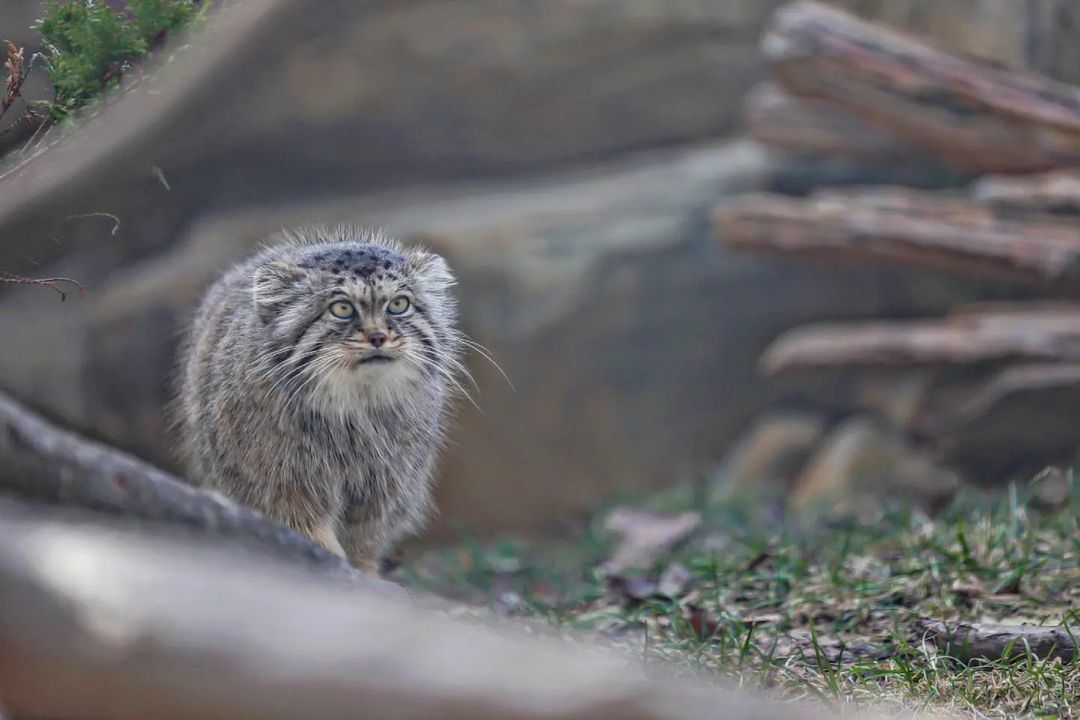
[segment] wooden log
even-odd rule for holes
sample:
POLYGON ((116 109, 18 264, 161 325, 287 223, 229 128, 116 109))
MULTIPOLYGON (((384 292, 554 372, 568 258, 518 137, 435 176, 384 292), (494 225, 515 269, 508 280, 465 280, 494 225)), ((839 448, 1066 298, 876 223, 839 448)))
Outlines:
POLYGON ((1080 448, 1080 430, 1076 423, 1076 411, 1080 406, 1080 363, 1043 364, 1039 363, 1008 367, 995 373, 966 397, 958 401, 932 403, 914 427, 916 432, 932 437, 942 458, 970 469, 973 477, 1003 477, 1013 473, 1033 473, 1050 464, 1068 465, 1077 459, 1080 448))
POLYGON ((710 684, 668 681, 657 667, 647 672, 632 658, 573 643, 458 622, 424 608, 391 602, 363 591, 315 581, 291 567, 268 561, 256 566, 221 547, 164 539, 147 540, 97 528, 41 522, 0 504, 0 706, 18 717, 112 720, 151 718, 158 720, 350 720, 590 720, 602 717, 629 720, 680 720, 715 717, 717 707, 731 720, 772 717, 808 720, 825 714, 796 705, 757 701, 710 684))
POLYGON ((1080 650, 1073 630, 1065 626, 1010 625, 985 623, 959 624, 931 621, 923 621, 916 626, 917 632, 923 637, 931 640, 950 657, 964 662, 1024 657, 1029 654, 1036 658, 1059 658, 1067 663, 1080 658, 1080 650))
POLYGON ((997 176, 984 177, 975 183, 972 190, 974 200, 1007 210, 1024 212, 1047 213, 1070 216, 1080 214, 1080 173, 1064 170, 1019 177, 997 176))
POLYGON ((340 558, 309 539, 217 493, 201 490, 128 454, 56 427, 0 392, 0 491, 45 503, 87 509, 154 524, 179 525, 220 537, 227 537, 304 564, 332 576, 385 589, 393 585, 362 574, 340 558))
POLYGON ((931 151, 938 158, 956 167, 981 172, 1021 173, 1080 164, 1080 90, 1037 75, 1005 69, 968 57, 958 57, 908 35, 862 20, 846 12, 813 0, 797 0, 778 11, 763 39, 763 51, 772 64, 774 78, 794 94, 824 99, 872 124, 931 151))
POLYGON ((799 153, 856 158, 865 161, 901 161, 908 163, 915 159, 930 160, 916 151, 908 144, 826 101, 796 97, 774 83, 764 82, 752 89, 744 102, 744 123, 749 136, 764 144, 799 153))
POLYGON ((748 195, 720 204, 713 213, 714 227, 718 240, 732 247, 809 255, 833 259, 895 261, 918 267, 957 272, 978 277, 1051 286, 1063 292, 1080 288, 1080 228, 1045 216, 1025 218, 1000 218, 993 209, 962 198, 944 198, 915 191, 889 189, 855 193, 820 193, 806 200, 767 194, 748 195))
POLYGON ((991 365, 1014 361, 1080 362, 1080 312, 1034 311, 1016 313, 960 315, 942 320, 914 321, 878 321, 847 323, 824 323, 796 328, 782 335, 768 348, 761 361, 763 371, 772 376, 813 369, 870 366, 900 367, 905 366, 991 365))

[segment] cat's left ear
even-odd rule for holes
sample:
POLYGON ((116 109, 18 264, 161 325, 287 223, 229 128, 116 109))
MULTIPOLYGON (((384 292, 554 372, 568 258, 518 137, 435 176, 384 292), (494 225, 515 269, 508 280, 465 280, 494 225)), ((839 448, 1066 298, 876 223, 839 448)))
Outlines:
POLYGON ((440 255, 424 250, 414 250, 408 257, 405 268, 413 275, 424 282, 429 288, 441 290, 452 286, 456 281, 447 263, 440 255))

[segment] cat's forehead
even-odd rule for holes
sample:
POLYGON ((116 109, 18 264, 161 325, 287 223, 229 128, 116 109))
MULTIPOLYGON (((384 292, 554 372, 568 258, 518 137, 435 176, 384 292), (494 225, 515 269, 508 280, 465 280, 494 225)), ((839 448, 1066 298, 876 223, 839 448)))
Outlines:
POLYGON ((390 283, 400 281, 404 276, 405 257, 378 245, 349 243, 312 248, 302 256, 297 264, 301 268, 318 272, 328 275, 339 281, 357 280, 369 283, 381 282, 390 283))

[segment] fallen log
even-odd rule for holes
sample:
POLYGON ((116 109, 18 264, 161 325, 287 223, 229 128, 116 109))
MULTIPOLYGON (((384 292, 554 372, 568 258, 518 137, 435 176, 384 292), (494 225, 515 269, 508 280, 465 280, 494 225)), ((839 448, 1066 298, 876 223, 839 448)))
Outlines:
POLYGON ((970 57, 958 57, 905 34, 860 19, 849 13, 812 0, 797 0, 778 10, 761 43, 776 80, 794 94, 823 99, 917 146, 930 150, 935 157, 958 168, 981 172, 1021 173, 1080 164, 1080 89, 1033 74, 1001 68, 970 57))
POLYGON ((1022 283, 1048 285, 1064 291, 1080 288, 1080 228, 1047 216, 1018 218, 1001 218, 989 207, 961 198, 944 198, 916 191, 889 189, 875 191, 819 193, 806 200, 767 194, 745 195, 718 205, 712 216, 717 240, 731 247, 760 251, 795 253, 831 259, 897 261, 908 265, 1022 283))
POLYGON ((479 625, 453 621, 440 614, 339 585, 313 582, 290 567, 267 560, 255 567, 218 546, 132 537, 103 529, 38 522, 0 504, 0 705, 17 717, 117 720, 152 718, 164 720, 322 720, 585 720, 616 717, 626 720, 684 720, 715 717, 718 706, 733 720, 774 717, 810 720, 824 715, 795 705, 754 700, 710 685, 665 680, 657 667, 647 673, 635 658, 588 648, 579 643, 507 633, 479 625))
POLYGON ((1009 367, 997 372, 962 401, 937 403, 915 426, 916 432, 932 437, 942 458, 970 469, 973 477, 1003 477, 1016 472, 1031 473, 1056 462, 1067 465, 1076 460, 1080 445, 1080 430, 1076 423, 1076 409, 1080 407, 1080 363, 1032 364, 1009 367))
POLYGON ((1007 210, 1064 215, 1080 215, 1080 173, 1072 171, 1052 171, 1052 172, 1020 177, 990 176, 982 178, 975 183, 972 189, 972 195, 975 200, 1007 210))
POLYGON ((761 362, 764 373, 773 376, 813 369, 870 366, 900 367, 964 365, 989 365, 1015 361, 1080 362, 1080 312, 1033 311, 1012 313, 959 315, 939 320, 915 321, 878 321, 815 324, 794 329, 782 335, 766 350, 761 362))
POLYGON ((1067 663, 1080 658, 1080 650, 1073 630, 1065 626, 1052 627, 1048 626, 994 624, 989 623, 955 624, 936 621, 923 621, 916 624, 916 632, 923 638, 931 640, 948 656, 963 662, 978 660, 995 660, 1031 656, 1039 659, 1058 658, 1067 663))
POLYGON ((798 153, 856 158, 865 161, 901 161, 909 164, 920 159, 929 162, 929 158, 923 157, 908 144, 825 101, 795 97, 774 83, 765 82, 752 89, 744 102, 744 122, 748 134, 758 142, 798 153))
POLYGON ((309 539, 217 493, 201 490, 124 452, 56 427, 0 392, 0 492, 49 504, 82 508, 155 524, 187 526, 219 537, 238 539, 255 547, 302 563, 330 575, 383 588, 392 584, 361 574, 340 558, 309 539))

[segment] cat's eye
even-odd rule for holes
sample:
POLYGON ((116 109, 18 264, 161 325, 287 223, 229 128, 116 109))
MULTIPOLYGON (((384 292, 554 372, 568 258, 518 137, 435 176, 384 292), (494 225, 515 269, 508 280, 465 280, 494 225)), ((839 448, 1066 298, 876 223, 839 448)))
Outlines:
POLYGON ((355 313, 355 308, 351 303, 343 301, 338 301, 331 304, 329 308, 330 313, 335 317, 341 319, 350 319, 355 313))
POLYGON ((402 314, 408 310, 410 306, 410 300, 405 296, 399 296, 390 301, 387 307, 388 314, 398 315, 402 314))

